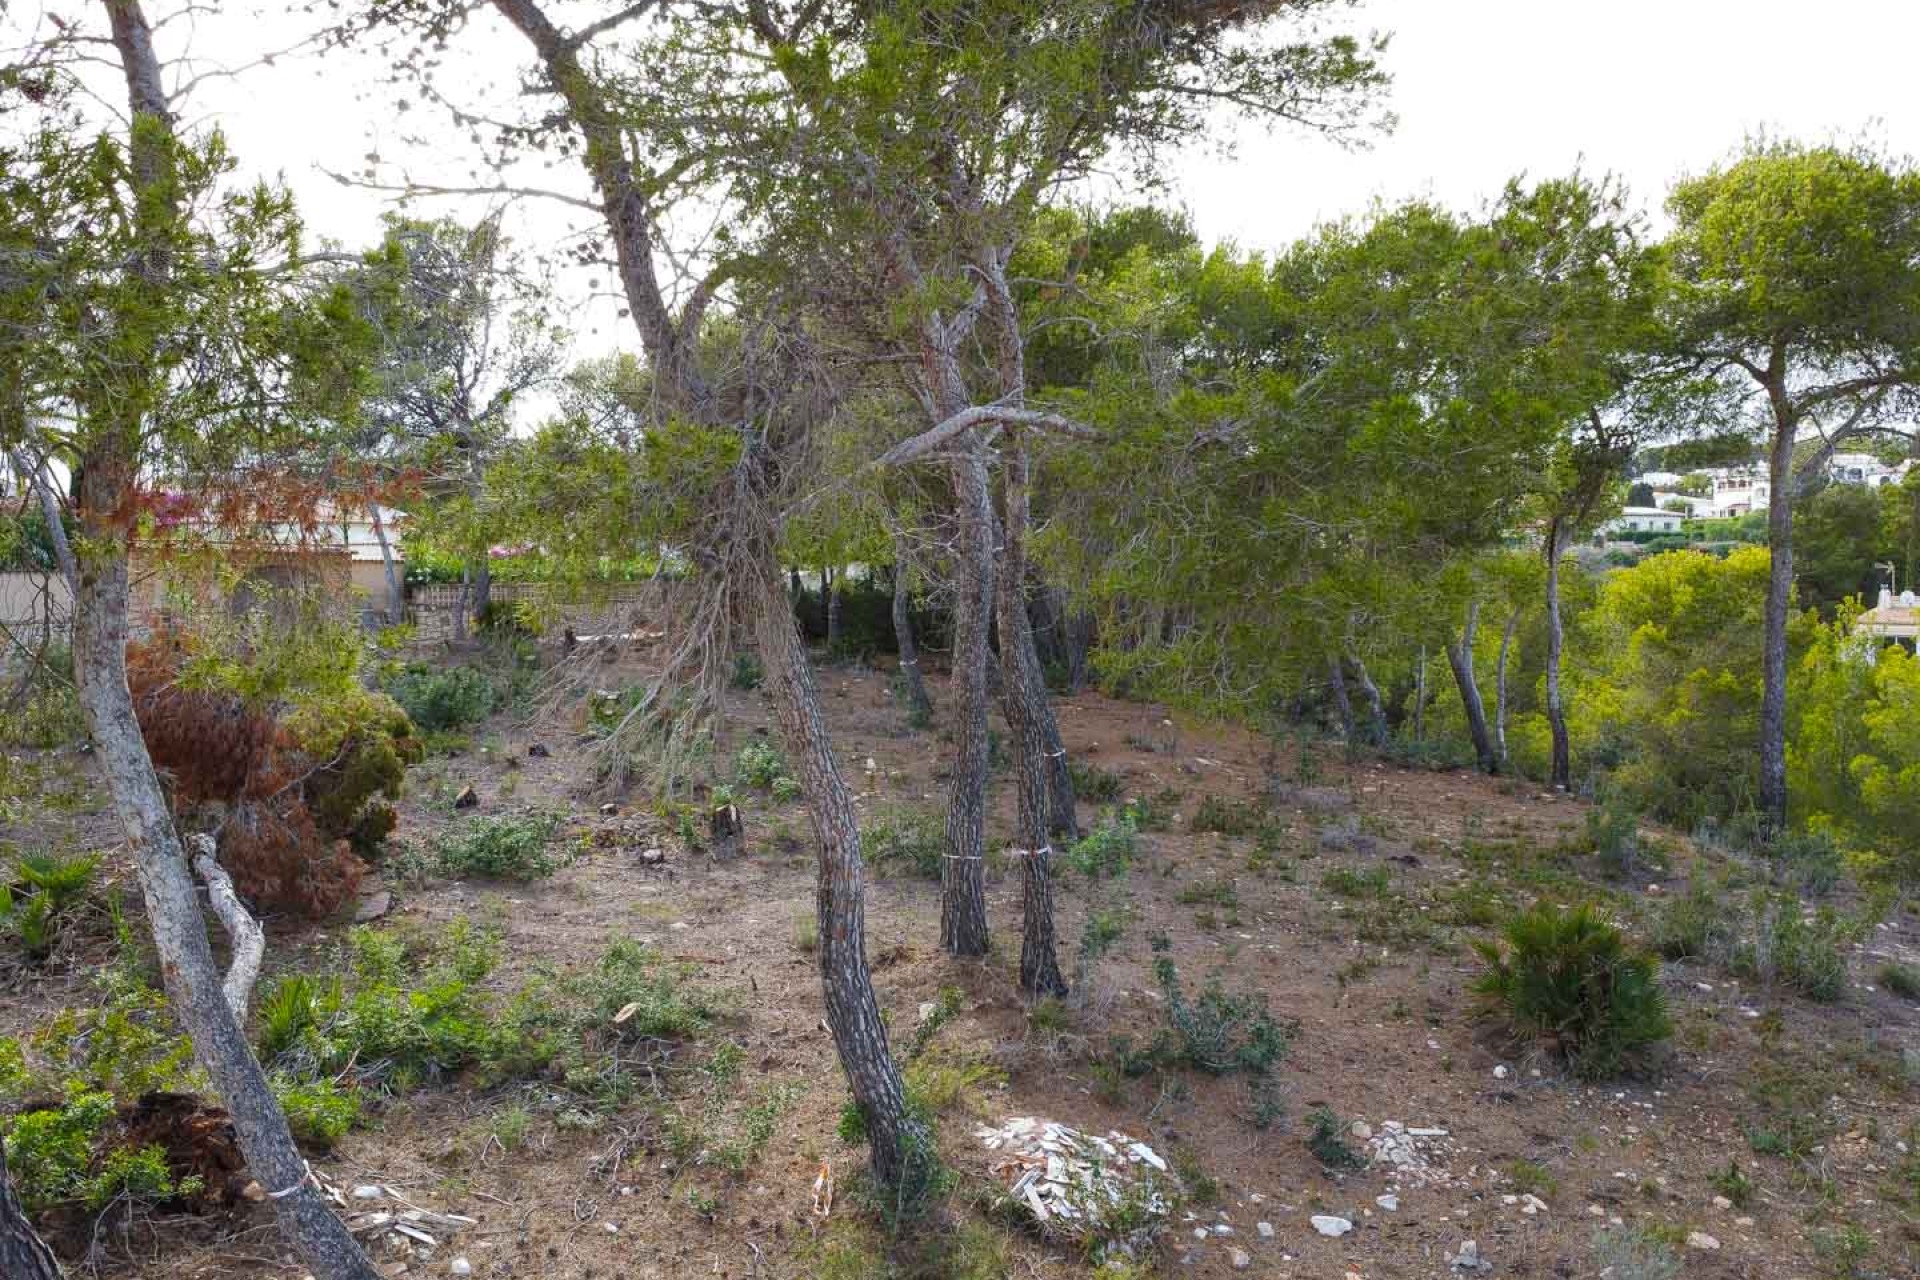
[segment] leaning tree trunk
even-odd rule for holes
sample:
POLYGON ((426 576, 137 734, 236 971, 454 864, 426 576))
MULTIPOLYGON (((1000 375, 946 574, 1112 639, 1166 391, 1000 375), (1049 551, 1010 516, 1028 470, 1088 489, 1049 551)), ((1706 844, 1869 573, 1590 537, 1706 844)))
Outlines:
POLYGON ((1367 737, 1370 745, 1377 750, 1385 748, 1389 737, 1389 729, 1383 697, 1378 687, 1371 677, 1363 661, 1349 654, 1347 660, 1368 706, 1368 724, 1367 737))
POLYGON ((1344 741, 1350 744, 1355 741, 1355 722, 1353 709, 1341 661, 1337 655, 1328 658, 1329 689, 1340 724, 1344 741))
POLYGON ((1502 769, 1508 765, 1509 755, 1506 730, 1508 706, 1508 675, 1511 646, 1522 613, 1517 607, 1511 612, 1503 630, 1496 670, 1496 707, 1494 721, 1494 733, 1498 756, 1502 769))
POLYGON ((1788 806, 1786 750, 1787 632, 1793 586, 1792 523, 1794 420, 1783 413, 1775 430, 1770 459, 1771 489, 1768 512, 1770 563, 1763 630, 1763 682, 1760 715, 1760 814, 1769 838, 1786 831, 1788 806))
POLYGON ((1496 774, 1500 768, 1474 670, 1474 641, 1477 628, 1479 602, 1475 600, 1469 602, 1462 634, 1447 643, 1446 652, 1462 701, 1470 737, 1474 747, 1478 769, 1483 773, 1496 774))
POLYGON ((798 769, 818 847, 817 906, 820 970, 828 1024, 856 1105, 865 1121, 874 1175, 884 1184, 911 1199, 932 1167, 932 1137, 909 1108, 872 984, 865 946, 862 851, 852 796, 838 769, 807 654, 776 564, 767 563, 754 584, 754 623, 785 751, 798 769))
POLYGON ((1564 792, 1571 791, 1570 744, 1561 687, 1561 672, 1564 636, 1560 602, 1559 570, 1561 555, 1561 533, 1558 518, 1549 522, 1546 544, 1546 574, 1545 578, 1547 637, 1545 664, 1546 711, 1551 737, 1550 788, 1564 792))
POLYGON ((1014 740, 1019 838, 1023 851, 1023 931, 1020 970, 1020 987, 1036 995, 1061 995, 1067 990, 1057 959, 1053 898, 1050 879, 1049 807, 1051 802, 1047 780, 1049 741, 1040 713, 1046 703, 1024 597, 1024 539, 1028 518, 1028 467, 1024 449, 1016 438, 1009 440, 1003 496, 1005 513, 1001 528, 1003 548, 996 586, 1003 673, 1003 707, 1014 740))
POLYGON ((489 618, 492 581, 487 553, 483 551, 472 571, 472 594, 471 605, 472 615, 484 629, 489 618))
POLYGON ((10 1280, 61 1280, 62 1272, 52 1252, 36 1233, 12 1187, 7 1170, 4 1137, 0 1135, 0 1276, 10 1280))
POLYGON ((390 624, 398 625, 404 622, 405 594, 403 578, 395 556, 377 503, 369 503, 373 531, 382 557, 383 570, 388 592, 388 603, 384 612, 390 624))
POLYGON ((959 513, 959 545, 956 560, 952 683, 957 751, 947 816, 942 882, 941 946, 950 953, 966 957, 985 954, 989 945, 984 893, 984 823, 989 754, 987 723, 989 627, 993 596, 992 516, 985 461, 980 443, 970 435, 962 441, 951 471, 959 513))
MULTIPOLYGON (((149 345, 122 343, 120 374, 130 394, 92 408, 79 461, 81 542, 73 610, 72 641, 75 680, 98 764, 132 851, 170 1011, 189 1037, 199 1064, 224 1102, 252 1175, 266 1188, 287 1243, 321 1280, 373 1280, 378 1275, 314 1184, 268 1083, 222 990, 192 877, 136 717, 126 673, 129 593, 125 514, 138 491, 142 394, 162 382, 156 331, 149 345)), ((171 314, 169 260, 181 221, 171 114, 149 24, 136 0, 104 0, 129 93, 131 127, 128 170, 141 249, 126 269, 132 295, 122 303, 152 317, 171 314)))
POLYGON ((82 509, 87 528, 73 622, 74 669, 81 702, 106 786, 131 843, 169 1005, 229 1113, 252 1175, 269 1191, 283 1233, 308 1268, 327 1280, 371 1280, 377 1274, 310 1179, 278 1103, 224 995, 188 865, 138 725, 126 677, 128 574, 122 533, 104 522, 131 490, 133 470, 118 459, 91 454, 83 459, 82 509))
POLYGON ((910 591, 900 542, 896 539, 892 591, 892 622, 899 654, 899 669, 910 721, 917 726, 929 725, 932 720, 932 705, 920 663, 920 657, 911 616, 910 591))

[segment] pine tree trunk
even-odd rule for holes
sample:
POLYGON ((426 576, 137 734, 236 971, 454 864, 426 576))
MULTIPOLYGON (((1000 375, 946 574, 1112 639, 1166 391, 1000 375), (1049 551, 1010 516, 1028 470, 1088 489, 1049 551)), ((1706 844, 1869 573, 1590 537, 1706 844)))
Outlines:
POLYGON ((1561 673, 1564 636, 1560 603, 1559 574, 1562 545, 1560 526, 1557 518, 1549 522, 1546 544, 1546 580, 1547 647, 1545 666, 1546 709, 1551 738, 1550 787, 1566 793, 1571 790, 1570 745, 1561 688, 1561 673))
POLYGON ((822 569, 822 578, 825 595, 825 639, 829 654, 835 655, 839 653, 842 641, 842 617, 841 570, 837 569, 822 569))
POLYGON ((1508 707, 1508 675, 1511 646, 1522 614, 1517 606, 1510 614, 1503 631, 1496 671, 1496 708, 1494 720, 1494 735, 1500 764, 1504 769, 1510 761, 1506 731, 1508 707))
POLYGON ((1023 929, 1020 971, 1020 987, 1036 995, 1063 995, 1067 987, 1058 965, 1050 868, 1049 815, 1051 800, 1047 777, 1049 741, 1042 715, 1051 720, 1026 608, 1024 543, 1028 516, 1028 466, 1025 450, 1016 437, 1008 440, 1003 498, 1002 559, 996 576, 998 616, 1000 622, 1004 712, 1012 734, 1017 785, 1018 838, 1023 851, 1023 929))
POLYGON ((472 588, 471 615, 482 624, 487 620, 491 603, 491 578, 490 565, 486 553, 482 553, 471 572, 472 588))
MULTIPOLYGON (((126 672, 129 591, 126 531, 118 522, 136 492, 142 430, 136 393, 87 422, 80 460, 79 514, 84 537, 73 606, 72 643, 76 686, 102 776, 131 848, 171 1013, 192 1042, 195 1057, 224 1103, 253 1176, 270 1191, 279 1226, 292 1249, 320 1280, 373 1280, 378 1275, 310 1179, 278 1103, 223 992, 191 873, 135 715, 126 672)), ((138 295, 125 304, 165 315, 171 281, 168 263, 180 215, 172 144, 172 118, 149 25, 136 0, 104 0, 113 40, 125 75, 132 119, 129 170, 143 250, 127 271, 138 295)), ((122 373, 134 393, 164 378, 156 348, 127 348, 122 373)))
POLYGON ((1459 690, 1479 771, 1490 774, 1498 773, 1499 766, 1474 670, 1474 638, 1477 630, 1478 600, 1469 603, 1462 635, 1446 645, 1447 656, 1459 690))
POLYGON ((464 645, 469 638, 468 617, 472 586, 470 567, 463 566, 459 590, 450 620, 451 640, 456 645, 464 645))
POLYGON ((1348 661, 1368 706, 1368 741, 1376 750, 1385 748, 1389 737, 1389 730, 1383 697, 1364 664, 1359 658, 1348 655, 1348 661))
POLYGON ((987 721, 989 629, 993 595, 992 515, 982 446, 971 436, 961 442, 951 472, 959 514, 959 546, 956 560, 952 686, 957 750, 947 816, 942 882, 941 947, 960 957, 986 954, 989 944, 984 895, 984 823, 989 754, 987 721))
POLYGON ((0 1276, 8 1280, 62 1280, 62 1272, 52 1252, 36 1233, 13 1189, 7 1170, 4 1137, 0 1137, 0 1276))
POLYGON ((388 595, 387 607, 384 611, 390 625, 399 625, 405 621, 405 591, 403 578, 391 545, 378 504, 373 502, 369 506, 373 529, 381 554, 388 595))
POLYGON ((1788 804, 1786 751, 1787 633, 1793 588, 1792 512, 1795 423, 1790 414, 1779 413, 1772 444, 1769 470, 1771 485, 1768 513, 1768 537, 1771 557, 1764 617, 1763 646, 1763 683, 1760 716, 1760 816, 1769 837, 1787 830, 1788 804))
POLYGON ((911 1199, 932 1168, 933 1138, 910 1111, 873 988, 866 952, 862 853, 852 795, 839 772, 807 655, 776 565, 769 562, 755 584, 754 624, 785 751, 797 767, 818 847, 817 907, 820 971, 828 1024, 853 1097, 865 1121, 874 1176, 911 1199))
POLYGON ((1337 655, 1328 658, 1329 689, 1340 725, 1344 741, 1350 744, 1355 741, 1355 724, 1354 713, 1341 660, 1337 655))
POLYGON ((899 545, 896 541, 896 555, 893 579, 892 602, 892 621, 899 653, 899 670, 907 703, 910 722, 918 726, 931 725, 933 711, 920 661, 911 615, 911 601, 907 574, 899 545))

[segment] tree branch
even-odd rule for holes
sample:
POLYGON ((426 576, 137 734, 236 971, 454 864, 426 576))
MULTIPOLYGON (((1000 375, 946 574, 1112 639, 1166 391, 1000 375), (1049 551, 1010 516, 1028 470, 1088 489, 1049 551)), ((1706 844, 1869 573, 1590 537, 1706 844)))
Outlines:
POLYGON ((897 466, 920 459, 949 441, 976 427, 997 424, 1025 426, 1083 439, 1098 439, 1098 433, 1085 425, 1055 413, 1007 406, 970 406, 953 414, 932 428, 894 446, 874 462, 877 467, 897 466))
POLYGON ((232 943, 232 959, 223 987, 226 999, 237 1021, 244 1024, 263 958, 265 941, 262 927, 239 900, 229 873, 216 861, 214 837, 203 832, 187 837, 192 867, 208 887, 210 900, 232 943))

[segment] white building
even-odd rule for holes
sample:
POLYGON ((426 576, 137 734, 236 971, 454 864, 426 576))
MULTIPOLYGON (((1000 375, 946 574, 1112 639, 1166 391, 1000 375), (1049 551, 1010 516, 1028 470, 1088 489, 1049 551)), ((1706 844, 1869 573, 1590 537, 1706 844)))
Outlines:
POLYGON ((1602 527, 1602 533, 1609 535, 1625 532, 1634 532, 1664 534, 1677 534, 1681 532, 1685 513, 1664 510, 1657 507, 1627 506, 1617 516, 1602 527))

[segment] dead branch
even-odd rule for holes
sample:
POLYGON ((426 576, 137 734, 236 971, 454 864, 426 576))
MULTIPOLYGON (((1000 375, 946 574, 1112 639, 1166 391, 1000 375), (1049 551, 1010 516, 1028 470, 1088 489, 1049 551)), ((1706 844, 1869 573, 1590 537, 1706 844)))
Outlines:
POLYGON ((208 889, 211 903, 231 940, 233 956, 223 987, 227 1001, 237 1020, 244 1024, 253 988, 257 980, 263 957, 265 941, 263 928, 239 900, 228 872, 216 861, 214 837, 201 833, 187 837, 191 864, 208 889))

